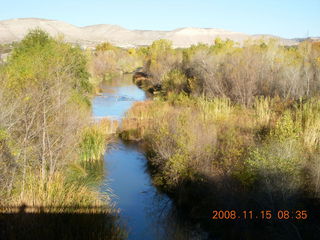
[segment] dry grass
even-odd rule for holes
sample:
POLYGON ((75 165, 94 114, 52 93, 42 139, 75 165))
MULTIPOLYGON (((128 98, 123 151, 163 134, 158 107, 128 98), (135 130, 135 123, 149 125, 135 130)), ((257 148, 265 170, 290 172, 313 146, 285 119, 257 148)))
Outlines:
POLYGON ((27 180, 24 193, 23 194, 15 195, 15 197, 11 198, 7 204, 14 205, 18 205, 25 204, 29 206, 59 206, 62 211, 67 211, 69 206, 79 206, 83 207, 88 206, 98 206, 105 205, 108 203, 102 200, 103 198, 97 190, 91 189, 87 186, 80 183, 67 183, 65 177, 61 173, 57 173, 53 178, 43 185, 34 174, 30 174, 27 180))

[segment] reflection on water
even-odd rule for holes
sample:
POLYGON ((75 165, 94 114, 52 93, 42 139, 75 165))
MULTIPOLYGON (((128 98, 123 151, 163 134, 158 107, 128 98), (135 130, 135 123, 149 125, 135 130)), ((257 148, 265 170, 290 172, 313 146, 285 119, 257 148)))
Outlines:
POLYGON ((156 239, 204 239, 203 235, 199 235, 195 230, 191 231, 186 222, 179 218, 169 197, 161 193, 152 185, 150 176, 147 169, 145 157, 136 144, 126 144, 119 141, 112 146, 105 156, 108 185, 116 195, 113 200, 121 210, 122 221, 129 232, 129 239, 143 239, 147 240, 156 239))
MULTIPOLYGON (((201 239, 192 231, 187 231, 186 225, 176 220, 178 219, 174 213, 171 200, 164 194, 160 193, 152 184, 146 166, 147 161, 143 153, 136 144, 126 144, 119 140, 111 146, 104 156, 105 161, 106 175, 105 183, 101 188, 102 192, 109 190, 104 186, 110 187, 114 195, 112 200, 120 210, 121 223, 126 226, 129 233, 128 239, 134 240, 171 239, 201 239)), ((146 97, 144 92, 132 84, 131 77, 129 75, 130 80, 126 79, 112 82, 104 87, 104 93, 100 96, 96 97, 93 102, 93 115, 96 117, 108 116, 120 120, 129 109, 135 101, 143 101, 146 97)))

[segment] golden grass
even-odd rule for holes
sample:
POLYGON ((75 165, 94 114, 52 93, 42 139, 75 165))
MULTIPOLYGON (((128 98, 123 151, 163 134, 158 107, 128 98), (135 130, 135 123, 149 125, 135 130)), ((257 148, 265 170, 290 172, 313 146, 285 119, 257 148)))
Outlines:
POLYGON ((296 107, 297 107, 296 112, 296 118, 297 124, 299 124, 302 128, 302 133, 301 133, 303 141, 304 144, 307 149, 313 151, 311 150, 319 149, 320 145, 320 100, 316 98, 313 98, 304 103, 300 102, 296 107))
POLYGON ((88 206, 97 206, 106 205, 107 202, 102 200, 102 195, 97 191, 79 183, 67 183, 65 177, 60 173, 56 173, 54 177, 43 185, 36 176, 32 174, 30 174, 26 182, 25 189, 24 193, 11 199, 10 201, 10 205, 18 205, 25 204, 29 206, 59 206, 61 209, 61 211, 67 211, 68 206, 79 206, 83 207, 88 206))

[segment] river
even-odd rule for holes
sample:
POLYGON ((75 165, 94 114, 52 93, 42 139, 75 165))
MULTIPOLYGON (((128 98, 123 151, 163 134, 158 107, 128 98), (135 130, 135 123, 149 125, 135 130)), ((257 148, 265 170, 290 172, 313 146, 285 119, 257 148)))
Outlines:
MULTIPOLYGON (((180 239, 201 239, 196 237, 193 231, 186 231, 186 225, 177 220, 176 214, 174 214, 172 202, 168 196, 158 191, 152 184, 151 178, 147 169, 147 160, 143 152, 136 143, 127 144, 119 139, 109 146, 104 156, 105 170, 105 181, 101 190, 103 192, 108 192, 110 188, 112 193, 112 201, 116 207, 120 209, 120 220, 122 224, 128 232, 128 240, 180 239)), ((93 116, 97 118, 108 116, 110 118, 120 120, 124 115, 136 101, 142 101, 146 99, 145 92, 133 85, 130 74, 121 79, 113 81, 103 87, 103 94, 94 98, 93 102, 93 116)))

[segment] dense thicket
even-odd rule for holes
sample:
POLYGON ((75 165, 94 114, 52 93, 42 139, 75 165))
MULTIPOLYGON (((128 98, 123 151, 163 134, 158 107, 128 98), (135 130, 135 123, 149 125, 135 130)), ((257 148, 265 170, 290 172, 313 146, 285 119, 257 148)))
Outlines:
POLYGON ((285 99, 297 99, 300 97, 309 97, 318 95, 320 78, 319 65, 320 48, 319 43, 304 42, 296 46, 292 46, 288 47, 279 45, 276 40, 247 42, 241 47, 229 40, 223 41, 217 38, 212 46, 201 44, 185 49, 172 49, 170 41, 164 40, 159 40, 155 42, 148 48, 145 65, 145 72, 149 74, 151 82, 155 85, 160 84, 165 93, 172 92, 184 92, 194 96, 205 96, 209 98, 220 97, 229 97, 232 101, 248 105, 253 105, 255 96, 269 96, 273 97, 278 96, 285 99))
POLYGON ((224 239, 237 239, 240 235, 246 239, 255 239, 259 236, 264 239, 315 239, 319 232, 317 228, 319 221, 314 213, 319 208, 320 178, 320 104, 319 96, 320 78, 320 43, 304 42, 297 46, 287 47, 278 45, 275 41, 246 43, 243 47, 236 46, 232 41, 222 41, 216 38, 215 45, 209 46, 201 44, 185 49, 172 49, 169 42, 162 40, 155 42, 147 51, 144 70, 147 74, 141 79, 147 83, 141 85, 157 89, 154 100, 143 103, 137 103, 129 112, 123 122, 122 136, 127 139, 144 140, 153 176, 153 182, 172 195, 178 206, 182 207, 193 219, 203 223, 208 230, 224 239), (266 208, 274 212, 283 209, 295 210, 299 208, 308 210, 310 221, 300 222, 285 221, 279 222, 264 222, 260 225, 254 225, 232 222, 225 228, 210 219, 212 210, 249 210, 260 211, 266 208), (236 228, 236 235, 226 229, 236 228), (253 230, 259 228, 257 236, 253 230))

